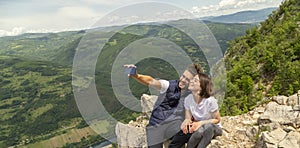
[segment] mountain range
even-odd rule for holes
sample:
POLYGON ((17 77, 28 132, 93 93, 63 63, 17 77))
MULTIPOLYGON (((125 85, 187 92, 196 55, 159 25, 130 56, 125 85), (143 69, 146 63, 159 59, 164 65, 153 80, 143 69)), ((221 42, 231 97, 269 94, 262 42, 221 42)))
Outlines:
POLYGON ((213 22, 228 23, 258 23, 263 21, 268 18, 268 17, 271 13, 277 9, 276 7, 269 7, 271 8, 267 8, 258 10, 254 10, 242 11, 236 13, 225 15, 217 16, 213 16, 203 17, 199 19, 213 22))

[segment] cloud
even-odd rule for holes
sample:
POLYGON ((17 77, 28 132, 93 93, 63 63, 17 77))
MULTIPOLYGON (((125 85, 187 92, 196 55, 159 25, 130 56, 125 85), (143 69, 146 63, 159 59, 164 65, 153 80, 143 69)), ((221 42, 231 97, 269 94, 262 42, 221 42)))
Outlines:
POLYGON ((99 5, 114 6, 126 4, 140 2, 140 0, 83 0, 84 3, 93 4, 99 5))
POLYGON ((279 5, 283 0, 222 0, 216 5, 202 6, 198 7, 196 6, 192 8, 191 12, 198 16, 210 16, 226 14, 232 13, 240 11, 249 10, 254 10, 266 8, 271 7, 278 7, 279 5))
POLYGON ((180 8, 166 4, 156 3, 138 3, 140 4, 131 5, 117 9, 111 13, 107 14, 96 23, 96 26, 99 27, 120 25, 131 24, 141 23, 154 22, 163 22, 173 20, 192 18, 193 18, 193 15, 189 12, 180 8))
MULTIPOLYGON (((54 33, 64 31, 69 31, 80 30, 77 28, 78 29, 66 28, 62 30, 50 29, 29 29, 22 27, 15 27, 10 30, 0 30, 0 37, 7 36, 15 36, 20 35, 26 33, 54 33)), ((82 29, 81 27, 80 31, 82 29)))
POLYGON ((21 34, 25 32, 25 29, 22 27, 14 27, 13 29, 8 31, 6 30, 0 30, 0 37, 3 36, 13 36, 21 34))
POLYGON ((33 15, 27 16, 26 17, 22 16, 6 17, 2 16, 0 19, 1 28, 0 29, 0 36, 9 36, 18 35, 24 33, 38 33, 38 32, 42 33, 51 32, 65 31, 76 30, 87 29, 91 27, 95 22, 95 18, 96 18, 104 14, 93 10, 92 8, 76 6, 64 6, 66 7, 61 7, 52 12, 37 13, 33 15))
POLYGON ((239 0, 223 0, 219 3, 219 7, 222 9, 226 9, 239 8, 244 8, 250 6, 264 4, 272 2, 272 0, 271 1, 269 0, 270 1, 264 0, 241 0, 243 1, 239 0))
POLYGON ((98 13, 91 9, 87 7, 71 6, 71 7, 69 6, 65 6, 67 7, 63 7, 59 9, 56 15, 59 17, 62 17, 70 19, 83 19, 92 18, 100 15, 98 14, 100 13, 98 13))

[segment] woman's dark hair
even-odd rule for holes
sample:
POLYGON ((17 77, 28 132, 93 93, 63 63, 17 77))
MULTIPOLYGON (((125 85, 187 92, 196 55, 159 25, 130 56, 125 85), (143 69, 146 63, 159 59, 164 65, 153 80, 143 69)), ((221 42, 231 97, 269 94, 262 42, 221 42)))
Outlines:
POLYGON ((211 80, 208 75, 207 75, 203 73, 198 73, 200 85, 201 90, 199 94, 200 96, 204 98, 208 98, 213 95, 213 85, 211 80))

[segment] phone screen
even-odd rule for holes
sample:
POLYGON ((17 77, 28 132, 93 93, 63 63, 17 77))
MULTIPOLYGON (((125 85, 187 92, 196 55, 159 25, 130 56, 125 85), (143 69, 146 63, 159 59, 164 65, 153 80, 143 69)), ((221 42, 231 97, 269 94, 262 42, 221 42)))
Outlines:
POLYGON ((125 71, 127 74, 134 75, 136 74, 136 68, 134 67, 126 67, 125 71))

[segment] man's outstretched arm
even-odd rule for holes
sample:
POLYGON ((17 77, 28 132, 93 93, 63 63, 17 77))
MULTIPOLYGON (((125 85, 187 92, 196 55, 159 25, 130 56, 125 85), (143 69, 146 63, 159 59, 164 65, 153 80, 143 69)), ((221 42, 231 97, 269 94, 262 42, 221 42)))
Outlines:
MULTIPOLYGON (((144 85, 149 86, 155 89, 160 90, 162 86, 161 85, 160 81, 157 80, 150 76, 146 75, 139 74, 138 75, 137 70, 134 75, 128 74, 128 76, 133 78, 139 82, 140 83, 144 85)), ((129 65, 124 65, 124 67, 129 68, 133 67, 136 68, 136 66, 131 64, 129 65)))
POLYGON ((137 74, 135 75, 129 77, 131 77, 138 81, 139 82, 144 85, 149 86, 155 89, 159 90, 161 89, 161 85, 160 81, 157 80, 150 76, 146 75, 137 74))

